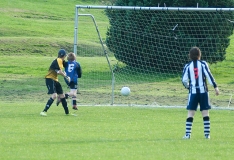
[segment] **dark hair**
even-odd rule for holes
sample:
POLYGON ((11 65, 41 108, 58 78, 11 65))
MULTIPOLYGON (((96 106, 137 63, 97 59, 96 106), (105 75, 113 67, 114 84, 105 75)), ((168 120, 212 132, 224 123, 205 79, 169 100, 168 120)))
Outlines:
POLYGON ((74 53, 70 52, 67 57, 68 62, 69 61, 73 61, 76 60, 76 55, 74 53))
POLYGON ((201 56, 201 52, 199 48, 197 47, 193 47, 190 49, 189 56, 191 60, 199 60, 201 56))

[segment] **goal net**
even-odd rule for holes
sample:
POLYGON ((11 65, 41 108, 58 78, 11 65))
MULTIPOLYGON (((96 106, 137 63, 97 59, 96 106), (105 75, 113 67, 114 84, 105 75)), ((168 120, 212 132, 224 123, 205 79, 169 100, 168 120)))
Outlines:
MULTIPOLYGON (((214 77, 220 79, 219 75, 215 68, 225 61, 227 56, 233 51, 227 49, 231 41, 231 37, 233 30, 233 9, 199 8, 185 8, 139 7, 109 6, 82 6, 76 5, 74 40, 74 52, 83 69, 83 76, 79 81, 79 89, 80 93, 78 102, 81 104, 98 105, 140 105, 163 106, 186 106, 188 91, 182 86, 181 79, 182 71, 184 64, 188 62, 188 53, 191 47, 198 46, 202 52, 202 60, 206 60, 209 64, 214 77), (123 86, 128 86, 131 90, 130 96, 121 96, 120 91, 123 86)), ((222 93, 219 97, 212 96, 215 94, 210 94, 211 105, 217 107, 229 107, 232 94, 232 89, 224 82, 220 83, 216 80, 222 93)), ((208 85, 210 93, 213 93, 213 87, 208 85)), ((224 65, 220 65, 226 70, 224 65)))

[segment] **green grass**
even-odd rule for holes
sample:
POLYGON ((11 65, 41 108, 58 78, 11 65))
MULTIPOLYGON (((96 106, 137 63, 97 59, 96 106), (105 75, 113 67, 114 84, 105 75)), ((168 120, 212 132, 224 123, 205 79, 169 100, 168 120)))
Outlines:
POLYGON ((206 140, 203 136, 203 125, 200 113, 195 116, 193 128, 193 134, 191 140, 182 140, 185 130, 186 109, 143 108, 133 107, 80 107, 78 113, 78 117, 70 116, 65 116, 61 106, 57 107, 54 104, 50 109, 47 117, 40 117, 39 113, 44 107, 44 103, 34 103, 30 102, 24 103, 9 103, 1 104, 0 113, 1 124, 0 128, 1 132, 0 159, 91 159, 164 159, 179 159, 177 160, 186 159, 224 159, 226 160, 234 158, 232 153, 234 141, 232 125, 233 117, 233 111, 221 110, 212 110, 210 114, 211 116, 211 140, 206 140))
MULTIPOLYGON (((65 116, 61 106, 57 107, 53 104, 48 112, 48 117, 40 117, 39 114, 43 109, 48 98, 47 91, 44 81, 44 77, 51 62, 57 55, 58 48, 64 48, 69 51, 73 51, 74 11, 76 4, 93 5, 99 4, 103 5, 109 3, 106 1, 102 2, 97 0, 70 0, 66 1, 60 0, 49 1, 41 0, 9 0, 0 2, 0 95, 0 152, 0 159, 8 160, 23 159, 108 159, 143 159, 169 159, 193 159, 218 159, 233 159, 233 146, 234 142, 233 131, 233 110, 211 110, 211 139, 207 141, 203 136, 203 127, 200 112, 195 116, 192 139, 188 140, 181 140, 185 130, 186 109, 150 107, 130 107, 132 102, 145 100, 143 104, 162 104, 166 105, 186 103, 187 94, 181 84, 179 76, 158 79, 145 74, 140 75, 141 77, 148 76, 150 83, 145 84, 141 81, 136 85, 131 86, 131 97, 120 96, 118 88, 126 83, 122 76, 127 73, 124 69, 120 74, 116 74, 118 81, 115 92, 115 102, 125 105, 125 107, 105 107, 99 104, 109 104, 111 86, 105 84, 110 84, 109 69, 104 56, 90 56, 95 52, 101 52, 97 37, 92 34, 96 32, 94 26, 84 26, 79 28, 80 33, 79 37, 80 51, 78 61, 82 62, 83 76, 80 82, 84 84, 82 94, 78 96, 78 104, 90 102, 96 107, 84 106, 79 106, 78 116, 65 116), (89 53, 83 53, 83 48, 93 48, 89 53), (98 77, 101 81, 95 81, 98 77), (92 83, 92 88, 88 85, 92 83)), ((216 98, 211 92, 212 106, 226 107, 234 86, 233 79, 234 72, 233 67, 234 58, 233 53, 234 48, 232 35, 230 45, 227 50, 226 61, 211 65, 211 69, 217 81, 222 94, 216 98)), ((95 12, 101 36, 105 38, 105 32, 108 22, 102 11, 95 12)), ((136 82, 139 77, 132 72, 128 72, 127 80, 136 82)), ((115 59, 111 54, 110 58, 111 66, 117 64, 115 59)), ((80 22, 85 23, 92 20, 81 16, 80 22)), ((80 13, 89 13, 89 10, 81 10, 80 13)), ((59 81, 65 86, 61 76, 59 81)))

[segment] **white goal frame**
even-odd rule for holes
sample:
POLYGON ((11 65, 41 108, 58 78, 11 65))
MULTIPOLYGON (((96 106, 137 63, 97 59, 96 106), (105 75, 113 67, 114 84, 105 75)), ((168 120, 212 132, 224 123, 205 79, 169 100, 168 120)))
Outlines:
MULTIPOLYGON (((110 69, 110 71, 112 75, 112 85, 111 105, 114 105, 114 94, 115 76, 112 67, 111 67, 107 52, 104 45, 102 38, 100 35, 97 24, 96 23, 94 15, 90 14, 79 14, 79 9, 104 9, 102 10, 107 9, 113 10, 111 9, 120 10, 148 10, 167 11, 180 11, 184 12, 197 11, 204 11, 208 12, 221 11, 225 12, 226 11, 234 11, 234 8, 202 8, 196 7, 192 8, 184 7, 147 7, 127 6, 104 6, 80 5, 76 5, 75 8, 75 16, 74 35, 74 53, 77 54, 78 36, 78 32, 79 24, 78 22, 79 16, 86 16, 91 17, 93 21, 96 28, 97 33, 103 50, 103 55, 105 56, 110 69)), ((229 108, 230 102, 230 101, 229 101, 228 106, 229 108)), ((230 21, 230 23, 234 23, 234 22, 230 21)))

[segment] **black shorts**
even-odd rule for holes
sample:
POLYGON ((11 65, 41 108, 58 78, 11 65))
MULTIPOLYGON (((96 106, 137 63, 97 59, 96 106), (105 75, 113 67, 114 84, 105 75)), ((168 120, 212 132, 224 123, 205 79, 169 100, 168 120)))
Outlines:
POLYGON ((76 83, 73 81, 71 81, 68 85, 70 89, 77 89, 77 81, 76 83))
POLYGON ((45 81, 48 91, 48 94, 52 94, 55 93, 59 94, 63 94, 63 90, 61 84, 59 82, 55 81, 52 79, 46 78, 45 81))
POLYGON ((193 94, 189 94, 188 101, 188 102, 187 110, 197 110, 198 106, 199 103, 200 107, 200 111, 212 109, 211 108, 209 101, 209 93, 207 92, 203 93, 199 93, 193 94))

